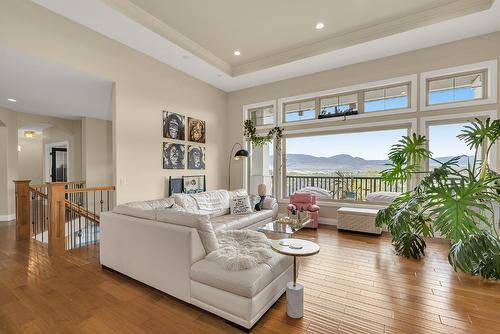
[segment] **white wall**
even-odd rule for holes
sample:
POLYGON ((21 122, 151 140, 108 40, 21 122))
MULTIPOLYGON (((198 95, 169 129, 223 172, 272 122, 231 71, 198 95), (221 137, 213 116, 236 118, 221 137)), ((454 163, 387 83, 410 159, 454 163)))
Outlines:
POLYGON ((0 44, 54 62, 107 79, 115 83, 115 100, 116 106, 113 116, 115 175, 117 181, 117 202, 163 197, 166 193, 166 180, 168 176, 193 175, 193 171, 168 171, 162 169, 162 110, 169 110, 207 121, 207 158, 206 165, 207 185, 209 189, 226 186, 227 167, 220 168, 220 163, 227 164, 227 146, 226 93, 148 57, 125 46, 51 12, 29 1, 3 0, 0 6, 0 44))
POLYGON ((43 182, 43 162, 44 158, 43 145, 43 138, 41 133, 37 133, 31 138, 26 138, 21 132, 18 137, 18 144, 21 148, 21 150, 18 154, 18 178, 30 180, 35 184, 39 184, 43 182))
POLYGON ((113 185, 114 180, 113 177, 112 122, 108 121, 89 118, 82 118, 82 176, 88 187, 104 186, 113 185))

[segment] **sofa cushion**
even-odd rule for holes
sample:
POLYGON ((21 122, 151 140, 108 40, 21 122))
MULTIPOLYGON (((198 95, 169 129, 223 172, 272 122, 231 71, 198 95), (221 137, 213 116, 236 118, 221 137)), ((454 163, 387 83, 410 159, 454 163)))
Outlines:
POLYGON ((226 215, 218 217, 211 218, 212 225, 215 231, 222 231, 242 229, 253 225, 259 222, 267 219, 272 218, 273 212, 272 210, 262 210, 260 211, 256 211, 250 214, 244 215, 226 215))
POLYGON ((402 194, 399 192, 372 192, 367 195, 366 200, 366 201, 375 202, 385 203, 389 204, 393 202, 396 198, 400 196, 402 194))
POLYGON ((159 222, 172 223, 170 224, 180 225, 197 229, 199 235, 206 252, 209 253, 215 250, 219 247, 216 235, 210 221, 210 216, 206 214, 194 214, 189 212, 166 210, 159 210, 157 213, 157 219, 159 222))
POLYGON ((203 259, 195 263, 191 266, 191 279, 200 283, 244 297, 251 298, 258 294, 263 289, 292 265, 293 258, 273 252, 272 258, 268 264, 260 264, 253 268, 239 271, 229 271, 224 269, 223 266, 215 262, 203 259))
POLYGON ((208 214, 212 217, 222 216, 229 213, 229 203, 230 195, 227 190, 214 190, 198 194, 174 194, 172 197, 176 204, 182 207, 185 211, 198 214, 208 214), (213 202, 213 206, 209 204, 213 202))
POLYGON ((230 213, 233 215, 245 215, 249 214, 253 212, 250 202, 249 196, 245 196, 234 196, 231 198, 230 213))
POLYGON ((181 207, 177 206, 171 198, 161 198, 161 199, 142 201, 131 202, 119 205, 114 208, 112 212, 130 216, 152 220, 156 220, 158 210, 169 209, 173 211, 183 210, 181 207))

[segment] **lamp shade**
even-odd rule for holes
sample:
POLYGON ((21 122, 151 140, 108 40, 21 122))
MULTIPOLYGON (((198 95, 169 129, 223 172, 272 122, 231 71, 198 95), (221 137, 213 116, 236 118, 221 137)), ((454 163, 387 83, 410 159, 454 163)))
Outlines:
POLYGON ((235 160, 239 160, 241 158, 248 158, 249 156, 249 152, 247 150, 241 149, 235 153, 234 158, 235 160))
POLYGON ((258 187, 258 195, 261 196, 266 196, 266 185, 264 184, 259 184, 258 187))

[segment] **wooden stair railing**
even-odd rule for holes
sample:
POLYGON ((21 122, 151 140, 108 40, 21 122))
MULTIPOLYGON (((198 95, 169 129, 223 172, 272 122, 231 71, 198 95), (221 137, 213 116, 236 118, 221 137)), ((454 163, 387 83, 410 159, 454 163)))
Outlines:
MULTIPOLYGON (((112 200, 110 193, 115 190, 115 186, 84 188, 85 181, 69 182, 59 182, 31 185, 29 180, 15 181, 16 189, 16 236, 17 240, 29 239, 34 229, 35 238, 42 234, 42 240, 45 232, 47 232, 48 249, 49 255, 60 255, 65 253, 67 249, 82 247, 82 242, 68 242, 78 238, 74 234, 81 235, 81 227, 76 226, 75 219, 79 222, 85 219, 85 227, 90 222, 94 234, 98 233, 98 226, 100 222, 100 212, 112 208, 111 204, 112 200), (35 224, 35 219, 42 219, 41 228, 35 224), (107 195, 103 199, 103 192, 107 195)), ((92 242, 96 242, 95 236, 92 242)))

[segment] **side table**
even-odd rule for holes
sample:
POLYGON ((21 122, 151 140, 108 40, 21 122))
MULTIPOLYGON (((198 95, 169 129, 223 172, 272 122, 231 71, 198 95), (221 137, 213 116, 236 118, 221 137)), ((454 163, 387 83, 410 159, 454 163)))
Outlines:
POLYGON ((273 240, 271 244, 272 249, 277 252, 284 255, 293 256, 294 260, 293 267, 293 281, 288 283, 286 292, 287 304, 287 313, 289 317, 296 318, 301 318, 303 315, 303 303, 304 299, 303 294, 303 285, 297 282, 297 257, 303 257, 317 254, 320 250, 320 246, 313 242, 301 239, 281 239, 277 240, 273 240))

